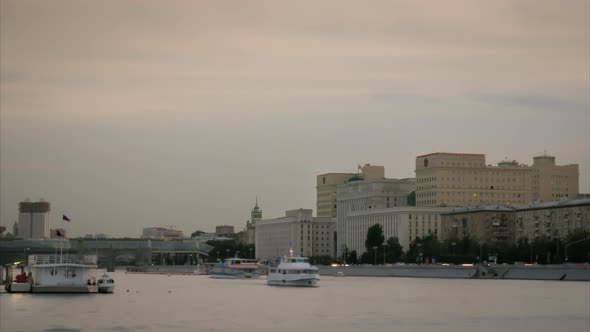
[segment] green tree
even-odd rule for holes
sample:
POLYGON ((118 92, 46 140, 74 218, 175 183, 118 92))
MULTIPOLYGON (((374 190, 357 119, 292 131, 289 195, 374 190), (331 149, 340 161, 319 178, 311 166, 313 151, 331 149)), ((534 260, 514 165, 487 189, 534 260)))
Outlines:
POLYGON ((348 262, 351 264, 358 264, 358 259, 356 250, 352 250, 349 255, 347 261, 348 262))
POLYGON ((397 237, 390 237, 387 241, 386 253, 386 257, 385 258, 386 262, 393 263, 398 262, 403 254, 403 249, 397 237))
POLYGON ((384 235, 383 230, 380 224, 375 224, 368 229, 365 245, 366 250, 372 252, 374 247, 376 247, 381 248, 384 242, 384 235))
POLYGON ((567 245, 567 262, 590 262, 590 232, 583 230, 579 229, 572 232, 566 239, 564 245, 564 253, 567 245))
POLYGON ((410 206, 416 206, 416 193, 417 192, 413 191, 411 193, 407 195, 407 204, 410 206))

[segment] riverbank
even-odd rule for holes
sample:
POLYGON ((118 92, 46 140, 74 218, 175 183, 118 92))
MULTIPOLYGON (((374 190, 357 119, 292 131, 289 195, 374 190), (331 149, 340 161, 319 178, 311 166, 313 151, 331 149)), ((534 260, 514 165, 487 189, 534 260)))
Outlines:
POLYGON ((550 280, 573 281, 590 281, 590 266, 586 265, 535 265, 529 266, 511 265, 471 266, 468 267, 460 266, 422 265, 366 266, 358 266, 342 266, 338 267, 324 266, 319 266, 320 271, 320 275, 327 276, 391 277, 437 278, 482 279, 503 279, 526 280, 550 280))

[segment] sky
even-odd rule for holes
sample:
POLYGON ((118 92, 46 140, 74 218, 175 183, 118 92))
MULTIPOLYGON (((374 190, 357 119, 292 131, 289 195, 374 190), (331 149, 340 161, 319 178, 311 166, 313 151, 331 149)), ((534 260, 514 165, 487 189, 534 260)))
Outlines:
POLYGON ((485 153, 489 165, 507 158, 531 165, 533 156, 547 153, 556 156, 558 164, 580 164, 580 192, 590 192, 590 13, 589 0, 560 2, 551 0, 493 1, 124 1, 25 1, 0 0, 0 224, 10 228, 18 216, 18 202, 26 199, 51 201, 51 227, 59 227, 64 213, 73 221, 66 227, 71 236, 102 232, 112 236, 139 236, 143 227, 172 226, 189 234, 195 230, 214 231, 214 225, 228 224, 242 230, 257 197, 265 218, 281 217, 288 209, 315 208, 316 175, 329 172, 355 172, 358 164, 383 165, 390 178, 414 177, 415 156, 436 151, 485 153))

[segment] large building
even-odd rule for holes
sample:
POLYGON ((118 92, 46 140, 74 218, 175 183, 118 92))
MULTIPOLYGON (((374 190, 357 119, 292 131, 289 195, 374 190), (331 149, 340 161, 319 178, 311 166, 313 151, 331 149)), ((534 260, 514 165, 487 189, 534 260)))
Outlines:
POLYGON ((583 199, 564 200, 540 203, 535 203, 519 208, 515 210, 516 227, 516 237, 532 239, 539 237, 555 238, 564 239, 571 233, 576 230, 583 230, 590 231, 590 198, 581 198, 583 199))
POLYGON ((312 209, 297 209, 286 211, 286 216, 273 219, 259 220, 256 225, 255 248, 257 258, 262 259, 271 259, 278 256, 288 255, 291 251, 296 255, 300 255, 309 257, 314 256, 326 256, 335 257, 335 248, 334 244, 335 230, 335 221, 333 218, 319 217, 316 218, 312 217, 312 209))
POLYGON ((485 243, 491 245, 512 245, 516 243, 516 225, 514 211, 512 208, 495 205, 484 205, 486 206, 456 208, 449 212, 442 215, 442 227, 441 240, 450 239, 460 239, 467 236, 474 239, 480 243, 485 243))
POLYGON ((217 226, 216 227, 215 234, 219 236, 230 236, 230 237, 234 235, 234 226, 226 225, 219 225, 217 226))
POLYGON ((404 250, 408 250, 411 242, 417 238, 422 238, 429 235, 433 235, 438 237, 441 231, 441 214, 448 212, 451 208, 441 207, 424 207, 402 206, 400 207, 395 207, 365 210, 360 210, 348 213, 346 216, 339 216, 337 224, 338 228, 338 254, 340 255, 346 250, 350 251, 354 250, 359 255, 365 252, 365 242, 367 235, 368 229, 375 224, 380 224, 383 229, 385 240, 391 237, 397 237, 404 250))
POLYGON ((387 226, 386 238, 404 235, 404 230, 399 229, 401 220, 394 208, 409 206, 408 198, 410 194, 416 187, 415 179, 388 179, 382 178, 365 180, 358 178, 337 187, 337 222, 338 248, 339 254, 346 249, 355 250, 360 254, 365 251, 364 242, 368 228, 379 221, 383 226, 387 226))
POLYGON ((486 165, 485 154, 443 153, 439 152, 418 156, 416 160, 416 179, 417 183, 416 198, 416 206, 469 206, 486 205, 521 206, 534 201, 554 200, 563 197, 576 197, 578 193, 578 185, 579 177, 577 165, 559 166, 555 164, 555 157, 545 156, 535 157, 533 166, 524 165, 514 161, 502 161, 496 166, 486 165))
POLYGON ((533 176, 533 185, 532 189, 533 195, 533 201, 542 202, 554 201, 564 198, 568 198, 572 199, 576 198, 579 193, 579 169, 577 164, 561 165, 556 165, 555 156, 542 155, 533 158, 532 172, 533 176))
POLYGON ((519 239, 528 239, 532 240, 542 237, 549 239, 559 239, 563 240, 574 231, 583 230, 590 231, 590 198, 583 198, 530 204, 519 208, 515 208, 492 205, 485 206, 456 208, 449 212, 442 215, 442 239, 467 236, 474 238, 480 243, 495 244, 516 244, 519 239))
POLYGON ((317 176, 317 183, 316 187, 317 195, 317 201, 316 205, 318 217, 336 217, 337 213, 337 187, 348 182, 352 179, 358 180, 359 179, 368 180, 383 179, 385 176, 384 167, 366 164, 362 167, 358 166, 359 173, 326 173, 317 176))
POLYGON ((50 237, 50 228, 49 221, 50 203, 41 201, 39 202, 27 202, 19 202, 19 213, 17 229, 17 237, 24 239, 41 239, 50 237))

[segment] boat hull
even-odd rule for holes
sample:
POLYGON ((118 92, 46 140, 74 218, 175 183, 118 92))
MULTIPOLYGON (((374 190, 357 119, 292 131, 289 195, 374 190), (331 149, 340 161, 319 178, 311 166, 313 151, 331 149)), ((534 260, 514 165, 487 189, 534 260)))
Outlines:
POLYGON ((208 275, 212 278, 217 279, 256 279, 260 278, 261 275, 258 273, 246 273, 226 274, 215 274, 211 273, 208 275))
POLYGON ((318 287, 319 278, 304 278, 302 279, 295 279, 291 280, 283 279, 268 279, 267 282, 268 285, 277 286, 304 287, 318 287))
POLYGON ((26 293, 31 292, 31 284, 27 283, 21 283, 11 282, 5 286, 6 291, 12 293, 26 293))
POLYGON ((33 293, 98 293, 98 286, 94 285, 44 285, 46 286, 40 285, 36 285, 38 286, 33 285, 32 290, 33 293))
POLYGON ((115 286, 113 285, 109 285, 107 286, 98 286, 98 292, 101 293, 114 293, 115 286))

